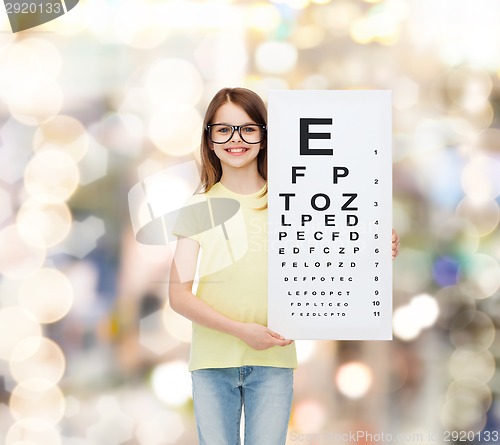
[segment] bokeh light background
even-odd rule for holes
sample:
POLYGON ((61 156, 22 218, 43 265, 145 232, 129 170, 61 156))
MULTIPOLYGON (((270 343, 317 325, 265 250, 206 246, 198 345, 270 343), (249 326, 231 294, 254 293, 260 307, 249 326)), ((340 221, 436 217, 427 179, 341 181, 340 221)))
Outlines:
MULTIPOLYGON (((136 229, 190 190, 194 175, 170 175, 181 163, 199 161, 197 150, 203 111, 213 94, 223 86, 247 86, 266 98, 268 89, 392 89, 394 114, 394 226, 402 237, 401 253, 394 265, 394 342, 297 342, 301 365, 295 375, 295 394, 288 443, 354 443, 348 433, 361 434, 356 443, 419 443, 448 443, 444 431, 491 432, 500 430, 499 376, 500 270, 500 2, 494 0, 305 0, 277 1, 183 0, 83 0, 64 17, 32 30, 11 34, 6 14, 0 13, 0 445, 193 445, 196 441, 187 363, 191 326, 168 308, 167 277, 173 246, 143 246, 135 240, 136 229), (147 193, 129 215, 128 193, 139 180, 147 193)), ((484 433, 468 443, 500 443, 484 433)))

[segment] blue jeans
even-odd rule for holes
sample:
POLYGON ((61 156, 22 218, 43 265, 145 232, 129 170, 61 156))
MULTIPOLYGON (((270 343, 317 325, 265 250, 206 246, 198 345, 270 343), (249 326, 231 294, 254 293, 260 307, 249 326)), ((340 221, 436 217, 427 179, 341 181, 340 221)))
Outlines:
POLYGON ((293 389, 293 369, 287 368, 252 366, 244 366, 237 368, 203 369, 192 371, 194 409, 196 418, 200 445, 240 445, 240 422, 242 409, 244 405, 245 424, 244 445, 284 445, 286 441, 287 431, 291 408, 293 389))

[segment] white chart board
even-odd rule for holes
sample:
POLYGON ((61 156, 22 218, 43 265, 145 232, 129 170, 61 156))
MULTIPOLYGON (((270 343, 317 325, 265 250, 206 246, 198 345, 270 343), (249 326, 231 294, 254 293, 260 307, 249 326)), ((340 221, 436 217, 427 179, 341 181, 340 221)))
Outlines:
POLYGON ((383 340, 392 339, 392 257, 391 253, 392 213, 392 117, 391 92, 383 90, 326 91, 296 90, 292 91, 270 91, 268 98, 268 185, 269 225, 268 229, 269 291, 268 326, 288 339, 383 340))

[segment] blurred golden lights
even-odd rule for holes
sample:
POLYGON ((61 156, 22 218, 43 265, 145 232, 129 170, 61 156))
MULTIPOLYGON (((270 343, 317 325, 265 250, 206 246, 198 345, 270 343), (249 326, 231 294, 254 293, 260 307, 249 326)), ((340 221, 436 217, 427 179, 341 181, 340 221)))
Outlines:
POLYGON ((30 311, 37 320, 41 323, 52 323, 57 321, 64 317, 70 310, 73 302, 74 292, 71 283, 65 274, 56 269, 42 268, 33 274, 25 278, 20 286, 18 298, 20 306, 30 311))
POLYGON ((16 345, 12 352, 10 360, 10 371, 13 378, 18 382, 26 382, 26 386, 29 386, 30 382, 36 382, 36 386, 30 389, 47 389, 57 384, 63 376, 65 368, 65 358, 63 352, 57 344, 48 338, 42 337, 28 337, 16 345), (39 387, 40 383, 47 386, 39 387), (36 378, 40 380, 32 380, 36 378))
POLYGON ((13 117, 22 123, 29 125, 38 125, 58 114, 61 109, 63 101, 63 94, 61 89, 55 81, 49 80, 31 87, 26 86, 10 97, 8 103, 9 110, 13 117))
POLYGON ((358 399, 366 395, 372 385, 373 379, 373 375, 369 366, 361 362, 349 362, 340 366, 337 372, 335 380, 338 388, 341 393, 347 397, 353 399, 358 399))
POLYGON ((420 334, 423 329, 431 327, 436 322, 440 312, 439 307, 435 298, 427 294, 421 294, 414 297, 410 300, 409 304, 398 307, 394 312, 393 319, 393 330, 395 335, 402 340, 409 341, 415 339, 420 334))
POLYGON ((395 288, 409 292, 417 293, 421 292, 431 283, 432 277, 431 273, 432 267, 432 259, 430 255, 427 251, 414 249, 409 247, 404 248, 404 244, 398 256, 398 261, 393 264, 396 272, 394 275, 394 284, 395 288))
POLYGON ((178 413, 167 411, 162 411, 155 414, 154 416, 143 421, 139 424, 136 430, 136 435, 141 445, 150 445, 154 444, 159 445, 164 443, 167 444, 175 444, 185 431, 185 428, 181 417, 178 413))
POLYGON ((175 406, 180 406, 185 404, 191 397, 191 381, 187 363, 179 360, 156 366, 151 375, 151 382, 153 391, 159 399, 168 405, 175 406), (171 384, 175 381, 175 385, 171 384))
POLYGON ((10 306, 0 309, 0 325, 4 334, 0 336, 0 358, 8 361, 17 345, 24 340, 33 337, 40 337, 42 334, 42 329, 40 325, 36 320, 31 313, 22 308, 14 306, 10 306))
POLYGON ((449 254, 451 249, 464 255, 474 254, 478 249, 480 242, 479 234, 476 227, 471 222, 466 219, 457 217, 452 217, 438 223, 435 229, 436 248, 439 253, 445 254, 449 254))
POLYGON ((492 403, 493 396, 490 388, 486 385, 474 379, 459 379, 453 381, 449 386, 446 395, 445 402, 441 411, 441 420, 443 425, 449 429, 470 430, 480 431, 484 427, 486 414, 492 403))
POLYGON ((483 312, 474 310, 464 310, 456 315, 450 322, 450 338, 455 347, 470 345, 475 347, 479 350, 485 350, 491 347, 496 337, 496 329, 493 321, 488 315, 483 312))
POLYGON ((456 349, 451 356, 449 363, 450 374, 456 379, 473 379, 479 382, 484 383, 489 382, 495 373, 496 366, 494 357, 488 350, 484 350, 473 346, 466 345, 456 349))
POLYGON ((415 339, 419 335, 421 330, 421 326, 419 322, 413 316, 413 314, 409 306, 402 306, 395 309, 393 316, 393 331, 395 336, 403 340, 408 341, 415 339))
POLYGON ((463 265, 460 270, 460 286, 473 297, 478 300, 490 297, 497 292, 500 287, 500 266, 497 260, 491 256, 483 254, 475 254, 470 256, 466 264, 463 265))
POLYGON ((432 326, 436 321, 438 317, 439 313, 439 307, 435 298, 427 294, 423 294, 415 296, 411 299, 410 303, 410 307, 414 317, 418 319, 419 323, 422 328, 427 328, 432 326))
POLYGON ((261 44, 257 49, 255 57, 257 66, 262 73, 275 74, 284 74, 289 72, 294 69, 298 59, 298 54, 296 48, 288 42, 270 41, 261 44))
POLYGON ((33 74, 42 70, 41 61, 36 55, 34 51, 25 45, 21 44, 8 44, 0 46, 0 55, 2 58, 2 69, 0 72, 0 96, 7 98, 15 95, 22 85, 29 85, 34 82, 33 74))
POLYGON ((61 437, 56 427, 55 427, 50 423, 38 418, 23 418, 12 425, 9 429, 5 437, 5 445, 61 445, 62 443, 61 437))
POLYGON ((182 156, 190 153, 199 147, 201 136, 202 119, 197 110, 193 107, 181 104, 170 103, 157 110, 152 116, 149 123, 149 136, 157 148, 163 152, 172 156, 182 156))
POLYGON ((400 33, 399 17, 390 13, 382 12, 375 12, 359 18, 355 20, 351 27, 351 36, 355 43, 366 44, 373 42, 377 42, 386 45, 391 45, 396 43, 399 39, 400 33))
POLYGON ((33 379, 24 380, 17 385, 12 391, 9 404, 12 415, 17 420, 32 418, 38 419, 50 425, 54 425, 58 423, 64 415, 65 405, 65 398, 60 388, 41 378, 31 378, 33 379))
POLYGON ((312 25, 305 25, 298 28, 292 36, 293 42, 296 48, 300 49, 304 49, 313 48, 319 45, 325 38, 325 33, 322 27, 312 25))
POLYGON ((281 22, 281 15, 274 5, 263 2, 255 2, 249 6, 249 10, 245 17, 249 27, 260 31, 271 31, 277 28, 281 22))
POLYGON ((35 247, 44 248, 54 246, 61 242, 66 237, 70 230, 72 221, 72 217, 69 209, 66 203, 43 204, 33 199, 29 199, 22 205, 17 214, 17 228, 20 234, 27 243, 35 247))
POLYGON ((19 279, 27 276, 33 273, 41 267, 45 259, 46 254, 44 249, 36 247, 26 242, 19 232, 17 225, 10 225, 0 231, 0 272, 9 278, 19 279))
POLYGON ((25 172, 25 186, 30 196, 43 203, 51 204, 61 202, 69 199, 78 186, 79 180, 79 172, 75 162, 69 155, 59 150, 50 149, 37 152, 27 165, 25 172))
POLYGON ((70 155, 73 160, 77 162, 83 158, 89 146, 89 139, 85 129, 82 123, 73 117, 62 115, 58 115, 47 121, 38 127, 34 135, 33 144, 35 151, 43 149, 59 149, 70 155))
POLYGON ((168 35, 169 27, 161 22, 159 14, 161 2, 141 1, 127 1, 122 3, 120 8, 114 10, 112 26, 112 30, 119 40, 132 47, 142 49, 152 48, 162 43, 168 35))
POLYGON ((311 434, 319 432, 323 426, 326 420, 326 410, 318 401, 310 399, 312 400, 305 400, 298 403, 292 413, 292 419, 293 423, 299 431, 307 434, 311 434))
POLYGON ((31 90, 39 88, 48 81, 54 80, 61 70, 62 64, 62 59, 56 47, 45 39, 37 38, 26 38, 1 46, 0 51, 2 59, 2 69, 0 73, 0 95, 8 99, 12 99, 26 89, 31 90))
POLYGON ((316 350, 317 342, 312 340, 301 340, 301 341, 295 341, 297 354, 297 359, 299 363, 304 363, 310 360, 313 356, 316 350))
POLYGON ((495 198, 499 191, 494 188, 493 176, 497 174, 500 163, 499 161, 490 156, 482 155, 475 155, 471 160, 464 168, 462 174, 462 185, 465 192, 468 196, 478 202, 490 200, 495 198), (497 169, 492 168, 495 165, 497 169))
POLYGON ((12 204, 10 196, 8 192, 1 187, 0 188, 0 223, 3 223, 6 219, 12 215, 12 204))
POLYGON ((450 71, 446 77, 446 91, 449 99, 452 103, 451 108, 455 110, 468 110, 472 112, 480 110, 487 102, 492 89, 492 81, 489 73, 485 70, 475 69, 465 66, 450 71))
POLYGON ((197 69, 188 61, 181 59, 168 59, 164 58, 156 61, 149 69, 144 79, 144 85, 149 99, 152 104, 156 106, 161 106, 172 102, 194 106, 199 100, 203 91, 203 81, 197 69))
POLYGON ((486 236, 493 232, 497 227, 500 221, 500 208, 498 203, 494 199, 486 200, 477 200, 470 196, 466 196, 458 205, 456 209, 456 215, 467 220, 472 222, 476 228, 480 236, 486 236))

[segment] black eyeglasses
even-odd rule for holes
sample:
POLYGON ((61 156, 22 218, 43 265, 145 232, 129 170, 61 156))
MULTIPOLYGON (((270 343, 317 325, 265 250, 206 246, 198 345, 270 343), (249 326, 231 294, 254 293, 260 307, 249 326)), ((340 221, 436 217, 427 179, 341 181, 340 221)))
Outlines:
POLYGON ((247 124, 238 126, 223 124, 209 124, 206 128, 212 142, 216 144, 223 144, 228 142, 232 138, 235 131, 237 131, 243 141, 249 144, 255 144, 259 143, 263 140, 266 129, 266 125, 254 124, 247 124))

